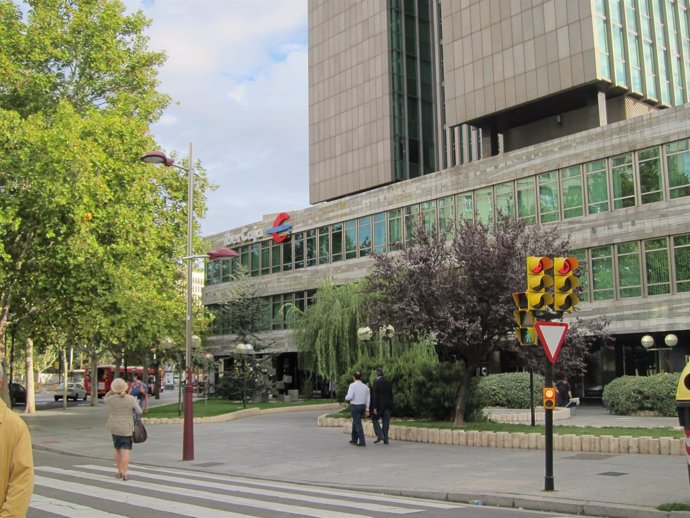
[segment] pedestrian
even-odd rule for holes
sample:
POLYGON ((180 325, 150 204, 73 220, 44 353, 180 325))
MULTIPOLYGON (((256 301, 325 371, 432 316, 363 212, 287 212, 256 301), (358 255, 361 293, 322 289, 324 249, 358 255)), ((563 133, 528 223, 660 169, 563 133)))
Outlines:
POLYGON ((143 411, 134 396, 128 394, 127 382, 121 378, 115 378, 111 384, 111 390, 105 395, 104 400, 109 412, 107 423, 107 429, 111 432, 115 449, 114 456, 117 469, 117 478, 126 481, 128 477, 128 468, 132 446, 132 436, 134 428, 134 413, 141 415, 143 411))
POLYGON ((572 398, 572 394, 571 387, 566 376, 564 378, 556 383, 557 395, 557 402, 558 406, 565 406, 569 403, 572 398))
POLYGON ((132 381, 129 390, 129 394, 135 397, 145 413, 148 411, 148 399, 147 388, 145 384, 140 380, 138 374, 134 373, 132 376, 132 381))
POLYGON ((371 413, 374 431, 376 436, 375 444, 382 442, 389 445, 389 439, 388 434, 392 409, 393 409, 393 392, 392 383, 388 380, 384 378, 384 373, 382 367, 377 367, 375 371, 376 377, 372 387, 371 396, 371 413), (379 420, 383 421, 380 424, 379 420))
MULTIPOLYGON (((32 446, 30 434, 25 422, 4 403, 0 397, 0 517, 24 517, 27 513, 32 496, 34 479, 33 466, 32 446)), ((4 381, 4 370, 0 363, 0 389, 4 381)))
POLYGON ((349 385, 347 394, 345 398, 350 404, 352 419, 352 430, 350 444, 362 447, 366 446, 364 432, 361 418, 369 416, 370 394, 370 388, 361 381, 361 371, 355 371, 353 375, 353 382, 349 385))

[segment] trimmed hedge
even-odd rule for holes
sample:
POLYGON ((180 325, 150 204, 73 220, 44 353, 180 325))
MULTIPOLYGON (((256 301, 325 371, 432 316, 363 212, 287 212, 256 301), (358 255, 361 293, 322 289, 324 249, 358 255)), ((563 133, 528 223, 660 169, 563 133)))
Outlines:
POLYGON ((605 386, 602 398, 604 407, 614 414, 619 415, 629 415, 645 411, 654 412, 662 416, 673 417, 677 415, 675 396, 680 377, 680 373, 661 373, 656 375, 646 376, 625 376, 614 379, 605 386))
MULTIPOLYGON (((467 405, 467 414, 475 417, 478 411, 486 407, 500 407, 522 409, 530 408, 530 385, 528 372, 513 372, 496 374, 474 378, 472 383, 467 405)), ((541 396, 544 383, 543 375, 534 374, 534 391, 532 395, 533 402, 536 407, 541 404, 541 396)))

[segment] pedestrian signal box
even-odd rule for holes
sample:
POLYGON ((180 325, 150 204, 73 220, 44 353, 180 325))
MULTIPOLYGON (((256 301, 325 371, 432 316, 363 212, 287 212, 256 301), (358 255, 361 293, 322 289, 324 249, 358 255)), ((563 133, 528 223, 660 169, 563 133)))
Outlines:
POLYGON ((557 398, 557 390, 553 387, 544 387, 543 392, 543 406, 545 410, 553 410, 556 408, 557 398))
POLYGON ((538 346, 537 335, 536 330, 532 327, 521 327, 515 329, 516 336, 519 343, 524 346, 538 346))

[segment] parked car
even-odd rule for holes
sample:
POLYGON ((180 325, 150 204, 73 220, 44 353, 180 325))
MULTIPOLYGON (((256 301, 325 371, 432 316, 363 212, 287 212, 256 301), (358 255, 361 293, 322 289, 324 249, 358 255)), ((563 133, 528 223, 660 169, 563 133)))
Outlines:
MULTIPOLYGON (((67 399, 73 399, 75 402, 79 399, 87 400, 87 392, 84 387, 83 383, 71 382, 67 382, 67 399)), ((57 387, 55 391, 54 396, 55 401, 58 401, 62 399, 64 392, 64 384, 60 383, 57 387)))
POLYGON ((11 405, 14 406, 18 404, 26 404, 26 388, 18 383, 10 383, 10 395, 11 405))

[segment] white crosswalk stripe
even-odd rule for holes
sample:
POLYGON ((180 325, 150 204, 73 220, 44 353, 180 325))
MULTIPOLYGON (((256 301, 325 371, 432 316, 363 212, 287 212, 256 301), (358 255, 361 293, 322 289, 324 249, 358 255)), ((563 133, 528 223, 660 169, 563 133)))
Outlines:
POLYGON ((371 494, 296 484, 244 479, 228 476, 187 471, 170 468, 130 466, 130 480, 126 482, 118 481, 112 476, 113 468, 88 464, 69 469, 37 465, 34 497, 27 518, 31 518, 31 508, 53 516, 69 516, 73 518, 126 518, 145 515, 131 510, 136 506, 178 516, 206 518, 227 518, 261 516, 271 513, 318 518, 368 517, 372 514, 408 515, 434 509, 458 509, 464 505, 420 500, 410 498, 371 494), (76 495, 88 495, 80 504, 72 502, 76 495), (120 504, 117 514, 113 512, 113 503, 120 504), (104 500, 102 505, 92 503, 94 499, 104 500))

